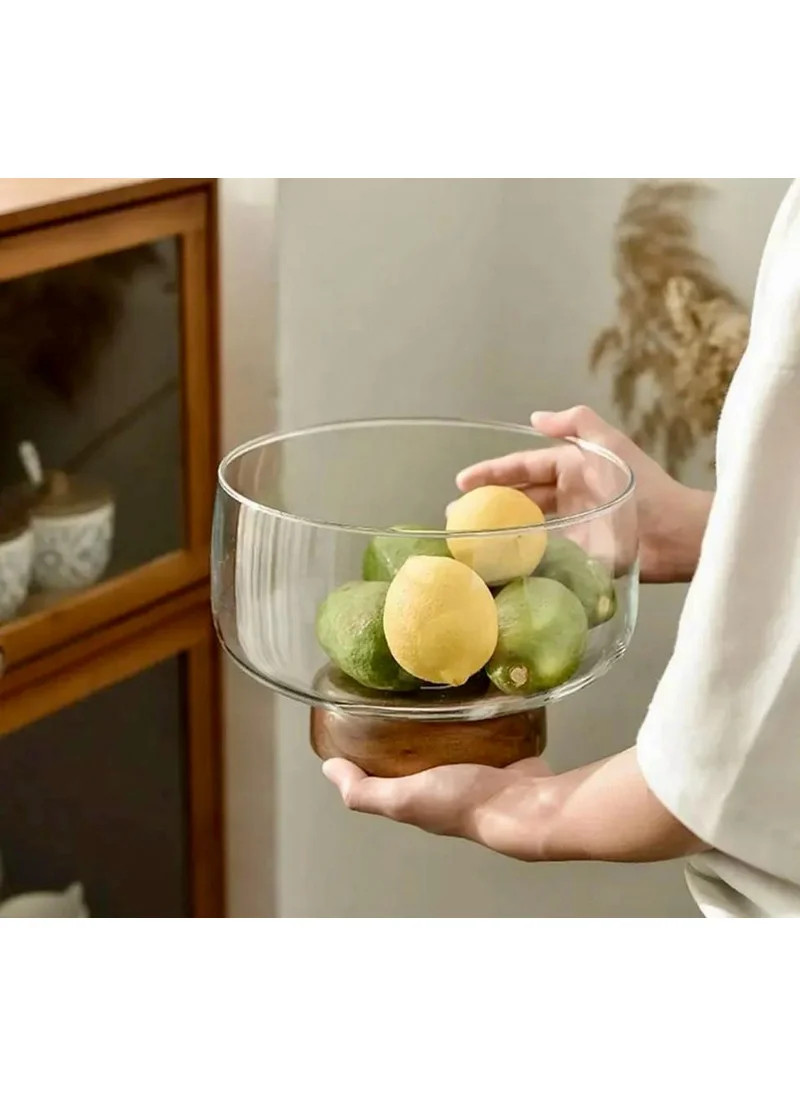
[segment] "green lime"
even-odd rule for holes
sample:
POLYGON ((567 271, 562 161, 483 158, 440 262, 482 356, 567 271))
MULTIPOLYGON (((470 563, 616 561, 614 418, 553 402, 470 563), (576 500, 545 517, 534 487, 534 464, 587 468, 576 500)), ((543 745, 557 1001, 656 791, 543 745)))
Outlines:
POLYGON ((486 669, 491 682, 505 694, 525 696, 557 687, 573 676, 580 664, 587 644, 588 624, 586 613, 578 597, 565 586, 549 578, 535 577, 516 580, 504 588, 496 597, 499 631, 497 647, 486 669))
POLYGON ((385 691, 411 691, 419 685, 418 681, 403 670, 390 653, 383 630, 383 611, 389 584, 385 582, 352 581, 333 591, 319 608, 316 621, 316 634, 321 647, 334 664, 349 677, 366 688, 385 691))
POLYGON ((551 537, 541 562, 536 572, 537 576, 550 578, 564 585, 576 595, 585 609, 590 629, 613 618, 616 611, 616 594, 611 573, 601 562, 592 558, 575 542, 568 539, 551 537))
MULTIPOLYGON (((412 536, 408 537, 383 536, 374 537, 365 551, 362 563, 362 578, 366 581, 391 581, 410 556, 450 556, 445 537, 437 538, 412 536)), ((398 532, 422 532, 415 526, 394 526, 398 532)))

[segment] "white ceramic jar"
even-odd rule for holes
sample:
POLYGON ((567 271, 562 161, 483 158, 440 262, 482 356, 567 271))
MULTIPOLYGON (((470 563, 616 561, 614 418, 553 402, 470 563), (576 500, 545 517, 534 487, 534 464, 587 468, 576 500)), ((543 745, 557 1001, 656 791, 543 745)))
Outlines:
POLYGON ((33 578, 41 590, 70 590, 90 586, 101 579, 109 564, 113 543, 115 507, 110 491, 102 485, 81 478, 69 477, 60 471, 49 474, 44 490, 39 494, 31 511, 31 525, 34 537, 33 578))
POLYGON ((9 518, 4 524, 0 524, 0 622, 4 622, 14 617, 26 599, 30 585, 34 555, 34 535, 26 519, 12 522, 9 518))

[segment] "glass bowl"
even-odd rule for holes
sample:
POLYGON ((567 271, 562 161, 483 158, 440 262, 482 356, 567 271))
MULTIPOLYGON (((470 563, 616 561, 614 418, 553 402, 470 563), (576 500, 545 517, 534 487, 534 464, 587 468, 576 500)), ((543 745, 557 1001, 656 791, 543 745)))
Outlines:
POLYGON ((220 463, 212 548, 212 605, 217 632, 226 651, 247 672, 276 691, 315 707, 349 713, 431 722, 485 720, 548 705, 583 688, 605 673, 624 653, 635 628, 638 587, 638 539, 632 472, 617 456, 593 444, 575 440, 555 442, 524 426, 455 420, 397 418, 327 424, 253 440, 233 451, 220 463), (461 686, 407 677, 396 692, 352 679, 346 658, 333 663, 319 642, 319 608, 335 589, 361 580, 366 553, 373 561, 367 576, 374 581, 377 547, 382 580, 391 582, 395 569, 410 552, 411 537, 425 540, 425 555, 452 556, 482 572, 475 560, 498 559, 511 543, 547 542, 544 557, 531 568, 532 557, 522 551, 524 574, 481 573, 480 585, 490 587, 500 619, 502 603, 526 607, 529 590, 537 597, 559 583, 555 605, 568 608, 567 616, 525 632, 525 642, 543 666, 554 641, 557 656, 566 633, 575 659, 560 662, 544 683, 528 679, 522 693, 513 666, 502 680, 479 669, 461 686), (509 465, 503 483, 521 489, 539 504, 544 523, 468 531, 446 530, 448 507, 460 496, 455 477, 464 468, 513 454, 526 454, 509 465), (586 621, 574 631, 582 606, 586 621), (550 637, 540 651, 541 634, 550 637))

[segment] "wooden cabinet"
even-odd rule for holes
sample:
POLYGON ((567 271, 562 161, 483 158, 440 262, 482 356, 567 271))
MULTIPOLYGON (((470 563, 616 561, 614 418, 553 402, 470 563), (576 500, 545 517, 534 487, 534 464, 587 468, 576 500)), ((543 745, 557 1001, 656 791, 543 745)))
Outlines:
POLYGON ((32 536, 34 559, 24 598, 0 624, 0 844, 8 890, 61 888, 74 877, 85 883, 90 911, 109 916, 221 915, 223 908, 221 769, 217 653, 208 608, 209 543, 217 459, 216 282, 216 195, 215 180, 0 180, 0 552, 5 507, 7 529, 21 512, 32 536), (96 563, 97 530, 74 526, 65 541, 51 515, 78 511, 89 484, 100 493, 111 535, 101 563, 96 563), (18 448, 32 442, 48 475, 44 486, 26 486, 18 448), (63 509, 43 505, 42 493, 69 484, 63 509))

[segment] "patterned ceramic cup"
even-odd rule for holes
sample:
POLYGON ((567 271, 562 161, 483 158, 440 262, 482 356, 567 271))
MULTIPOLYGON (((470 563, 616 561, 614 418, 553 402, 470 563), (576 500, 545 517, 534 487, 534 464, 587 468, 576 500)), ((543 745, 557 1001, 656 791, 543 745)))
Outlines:
POLYGON ((27 596, 30 584, 34 554, 34 535, 26 521, 21 520, 14 523, 10 521, 0 525, 0 622, 6 621, 13 617, 21 607, 27 596))
POLYGON ((115 507, 111 493, 101 485, 56 471, 48 476, 45 490, 38 497, 30 515, 35 544, 33 575, 35 581, 42 590, 64 590, 77 589, 91 585, 101 578, 109 564, 113 542, 115 507))

